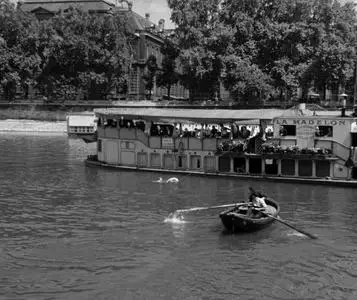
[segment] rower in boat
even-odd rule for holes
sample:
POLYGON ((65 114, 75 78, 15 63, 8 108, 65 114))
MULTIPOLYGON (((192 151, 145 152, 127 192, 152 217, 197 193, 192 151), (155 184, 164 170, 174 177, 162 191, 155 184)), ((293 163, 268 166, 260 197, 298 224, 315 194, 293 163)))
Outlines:
POLYGON ((267 207, 267 205, 265 201, 267 197, 265 194, 259 191, 255 191, 253 188, 249 187, 249 189, 251 192, 249 199, 248 209, 247 212, 247 216, 249 216, 253 218, 258 218, 263 216, 260 212, 261 211, 265 211, 267 207))
POLYGON ((264 227, 270 224, 275 220, 278 215, 279 211, 279 204, 269 197, 262 193, 251 189, 251 194, 247 203, 240 203, 234 207, 226 210, 220 213, 220 217, 223 224, 227 230, 234 232, 247 231, 251 231, 259 229, 264 227))
POLYGON ((267 205, 265 201, 266 198, 264 197, 259 197, 255 195, 253 195, 252 200, 248 208, 247 215, 253 218, 259 218, 263 216, 260 212, 261 211, 265 211, 267 207, 267 205))
POLYGON ((258 213, 261 211, 265 211, 268 207, 265 201, 268 197, 263 193, 259 191, 255 191, 250 186, 249 188, 251 192, 249 199, 247 203, 236 208, 239 213, 245 214, 249 217, 253 218, 257 218, 262 217, 262 213, 258 213))

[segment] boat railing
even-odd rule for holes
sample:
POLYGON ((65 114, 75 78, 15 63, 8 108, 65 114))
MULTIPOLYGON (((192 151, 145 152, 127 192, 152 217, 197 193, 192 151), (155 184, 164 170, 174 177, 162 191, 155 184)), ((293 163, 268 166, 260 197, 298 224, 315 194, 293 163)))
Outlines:
POLYGON ((345 161, 347 161, 350 156, 351 152, 350 147, 336 141, 331 141, 331 148, 333 155, 345 161))
POLYGON ((101 138, 116 139, 137 140, 141 142, 146 146, 153 149, 174 149, 180 151, 188 150, 191 151, 216 151, 219 144, 225 141, 231 139, 217 138, 203 138, 203 139, 195 137, 175 137, 177 138, 162 136, 150 136, 146 133, 140 129, 134 128, 120 128, 120 130, 115 127, 98 127, 98 136, 101 138), (168 143, 166 142, 171 139, 172 143, 168 143))
MULTIPOLYGON (((152 149, 169 149, 181 152, 185 151, 216 151, 220 144, 229 139, 219 138, 203 138, 203 139, 195 137, 178 137, 178 138, 159 136, 150 136, 139 128, 120 128, 120 130, 115 127, 98 127, 98 136, 105 138, 120 139, 133 140, 137 140, 141 142, 146 146, 152 149)), ((320 148, 331 149, 333 155, 345 161, 351 156, 351 148, 334 140, 315 140, 315 148, 320 148)), ((294 145, 293 140, 285 141, 282 144, 280 139, 280 145, 283 146, 286 144, 290 144, 294 145)))
POLYGON ((144 131, 137 129, 136 130, 136 139, 144 144, 145 146, 149 146, 150 140, 149 141, 149 137, 144 131))

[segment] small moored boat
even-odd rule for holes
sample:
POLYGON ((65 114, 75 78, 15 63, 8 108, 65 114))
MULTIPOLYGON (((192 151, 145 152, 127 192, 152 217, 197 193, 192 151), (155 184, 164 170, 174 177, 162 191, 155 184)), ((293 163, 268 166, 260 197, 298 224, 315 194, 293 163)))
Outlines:
POLYGON ((240 205, 226 210, 220 213, 220 218, 223 224, 228 231, 233 232, 248 232, 258 230, 267 226, 274 222, 280 210, 279 204, 271 198, 266 198, 265 201, 267 205, 266 209, 254 209, 258 212, 253 216, 247 215, 248 209, 248 203, 245 205, 240 205), (263 210, 261 211, 265 213, 259 213, 259 210, 263 210), (274 217, 266 216, 268 214, 274 217))

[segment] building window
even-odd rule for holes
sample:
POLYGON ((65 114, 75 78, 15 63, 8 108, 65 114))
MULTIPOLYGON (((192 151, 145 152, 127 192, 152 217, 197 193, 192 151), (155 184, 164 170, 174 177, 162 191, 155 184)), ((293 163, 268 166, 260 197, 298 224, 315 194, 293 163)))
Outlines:
POLYGON ((296 136, 296 126, 294 125, 281 125, 279 131, 279 135, 282 136, 296 136))
POLYGON ((316 129, 315 135, 318 137, 332 137, 333 135, 333 127, 331 126, 317 126, 316 129))

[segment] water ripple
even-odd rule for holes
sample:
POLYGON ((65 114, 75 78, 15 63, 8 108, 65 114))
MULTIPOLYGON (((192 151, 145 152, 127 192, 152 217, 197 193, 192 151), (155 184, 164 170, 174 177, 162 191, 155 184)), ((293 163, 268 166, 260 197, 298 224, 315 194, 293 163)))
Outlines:
POLYGON ((354 193, 347 189, 271 183, 208 177, 180 176, 180 185, 152 184, 161 175, 153 173, 124 172, 84 167, 83 160, 92 150, 80 140, 69 140, 63 136, 29 136, 2 134, 0 141, 2 155, 0 159, 0 265, 1 299, 145 299, 357 299, 357 271, 356 262, 357 222, 353 212, 357 210, 354 193), (218 217, 219 211, 201 211, 184 215, 184 222, 163 222, 175 210, 191 207, 227 204, 247 197, 247 187, 253 184, 258 189, 266 191, 281 204, 281 218, 318 236, 319 240, 311 240, 279 223, 257 233, 237 235, 226 234, 218 217))

